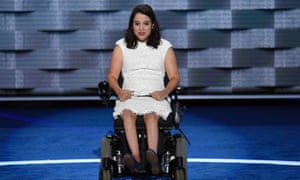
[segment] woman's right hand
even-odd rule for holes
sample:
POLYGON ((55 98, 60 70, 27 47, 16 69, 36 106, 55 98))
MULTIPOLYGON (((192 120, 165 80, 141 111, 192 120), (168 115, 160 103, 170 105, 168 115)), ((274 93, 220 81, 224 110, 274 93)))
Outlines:
POLYGON ((134 91, 133 91, 126 89, 122 89, 117 93, 119 94, 117 94, 120 101, 125 101, 131 98, 134 91))

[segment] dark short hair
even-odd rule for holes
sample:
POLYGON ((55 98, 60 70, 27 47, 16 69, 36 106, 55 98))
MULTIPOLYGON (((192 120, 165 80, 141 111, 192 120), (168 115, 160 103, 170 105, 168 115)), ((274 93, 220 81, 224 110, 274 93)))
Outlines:
POLYGON ((143 14, 149 17, 154 25, 154 27, 153 27, 150 35, 147 41, 147 45, 153 47, 153 48, 157 48, 160 43, 161 39, 160 29, 159 24, 157 20, 156 16, 151 6, 150 6, 146 4, 142 4, 135 7, 132 11, 129 22, 128 27, 125 34, 125 41, 127 45, 127 48, 133 49, 137 47, 137 42, 138 40, 133 31, 133 20, 136 14, 139 13, 143 14))

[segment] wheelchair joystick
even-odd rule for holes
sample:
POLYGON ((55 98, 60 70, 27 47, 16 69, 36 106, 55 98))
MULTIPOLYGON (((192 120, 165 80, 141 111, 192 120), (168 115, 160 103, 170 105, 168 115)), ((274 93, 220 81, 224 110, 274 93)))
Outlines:
POLYGON ((104 105, 109 105, 109 100, 112 94, 112 91, 110 87, 108 82, 106 81, 102 81, 98 83, 98 94, 104 105))

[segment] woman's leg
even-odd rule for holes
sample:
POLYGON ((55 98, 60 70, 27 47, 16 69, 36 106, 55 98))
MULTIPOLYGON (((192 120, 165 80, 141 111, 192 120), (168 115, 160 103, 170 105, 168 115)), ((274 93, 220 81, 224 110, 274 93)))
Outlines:
POLYGON ((148 161, 151 165, 151 171, 153 175, 158 175, 160 171, 159 164, 159 160, 157 155, 158 145, 158 135, 159 137, 158 128, 158 121, 159 117, 157 114, 153 113, 149 113, 144 116, 145 125, 146 125, 148 144, 148 149, 146 152, 146 157, 148 161))
POLYGON ((144 120, 146 127, 147 132, 148 148, 149 149, 153 150, 156 154, 157 153, 158 139, 158 122, 159 116, 155 113, 149 113, 144 115, 144 120))
POLYGON ((125 130, 125 134, 128 142, 129 147, 131 151, 132 155, 137 162, 140 163, 140 156, 138 140, 137 136, 136 125, 136 116, 132 111, 128 110, 124 110, 122 114, 122 117, 125 130))

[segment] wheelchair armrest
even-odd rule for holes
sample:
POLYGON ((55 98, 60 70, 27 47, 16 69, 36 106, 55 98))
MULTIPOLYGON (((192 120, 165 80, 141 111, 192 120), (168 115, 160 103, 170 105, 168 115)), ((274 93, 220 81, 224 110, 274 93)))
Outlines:
POLYGON ((178 96, 181 90, 181 88, 179 85, 177 88, 170 93, 171 103, 172 113, 173 115, 174 125, 177 129, 178 128, 181 122, 181 121, 183 114, 182 108, 183 108, 179 101, 178 100, 178 96))
POLYGON ((169 96, 172 100, 176 100, 177 101, 178 100, 178 96, 181 90, 181 88, 179 85, 177 88, 172 91, 169 95, 169 96))

